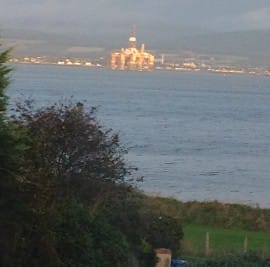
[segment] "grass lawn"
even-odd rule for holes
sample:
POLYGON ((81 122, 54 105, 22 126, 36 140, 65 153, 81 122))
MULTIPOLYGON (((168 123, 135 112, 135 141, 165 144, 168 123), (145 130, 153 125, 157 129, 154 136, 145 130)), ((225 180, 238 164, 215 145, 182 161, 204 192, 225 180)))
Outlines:
POLYGON ((198 256, 200 257, 205 255, 205 240, 206 232, 210 233, 209 234, 209 245, 211 254, 222 254, 230 252, 244 252, 244 240, 246 236, 248 240, 247 243, 247 251, 256 251, 264 254, 270 256, 270 231, 266 232, 259 232, 240 230, 229 230, 220 228, 216 228, 208 226, 201 226, 187 225, 183 227, 184 233, 184 237, 182 245, 182 251, 183 256, 198 256))

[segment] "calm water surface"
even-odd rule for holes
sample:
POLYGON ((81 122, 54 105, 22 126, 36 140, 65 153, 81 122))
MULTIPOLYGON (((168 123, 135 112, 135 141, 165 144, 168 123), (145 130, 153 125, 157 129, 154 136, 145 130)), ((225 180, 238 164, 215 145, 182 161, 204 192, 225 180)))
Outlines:
POLYGON ((117 72, 101 69, 49 66, 16 65, 13 80, 8 90, 11 107, 18 100, 32 98, 40 105, 49 105, 60 99, 68 99, 71 95, 76 100, 87 100, 87 105, 98 107, 98 116, 102 124, 120 134, 122 142, 128 149, 127 161, 139 168, 139 174, 145 177, 140 187, 147 192, 175 197, 182 200, 211 200, 215 199, 228 202, 255 204, 270 208, 270 78, 239 75, 224 75, 200 73, 164 72, 117 72))

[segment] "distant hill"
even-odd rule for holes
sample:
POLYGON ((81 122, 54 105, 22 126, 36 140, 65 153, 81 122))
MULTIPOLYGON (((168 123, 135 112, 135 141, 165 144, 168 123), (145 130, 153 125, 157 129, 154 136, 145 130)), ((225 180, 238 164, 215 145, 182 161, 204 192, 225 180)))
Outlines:
POLYGON ((263 64, 270 65, 270 30, 262 30, 258 31, 242 31, 238 32, 218 33, 194 36, 183 39, 180 43, 181 48, 186 49, 190 49, 200 53, 223 55, 227 55, 240 57, 244 57, 252 63, 259 64, 263 64))
MULTIPOLYGON (((245 60, 245 62, 258 65, 270 65, 270 30, 261 30, 218 33, 200 33, 190 30, 190 32, 184 30, 176 27, 168 30, 160 28, 160 33, 149 34, 146 29, 142 29, 138 34, 138 44, 145 43, 146 49, 150 49, 154 51, 181 53, 184 51, 190 51, 194 54, 219 55, 224 57, 241 58, 245 60)), ((29 55, 74 56, 90 57, 95 56, 107 55, 112 49, 126 47, 128 34, 116 30, 111 32, 81 33, 72 36, 64 33, 53 33, 38 32, 15 29, 7 29, 1 32, 2 37, 7 44, 15 47, 14 54, 29 55), (83 49, 76 49, 81 47, 83 49)))

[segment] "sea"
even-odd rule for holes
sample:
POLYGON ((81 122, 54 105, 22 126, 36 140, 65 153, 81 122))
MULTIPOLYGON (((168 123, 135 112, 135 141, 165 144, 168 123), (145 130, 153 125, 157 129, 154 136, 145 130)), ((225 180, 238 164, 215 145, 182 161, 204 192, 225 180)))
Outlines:
POLYGON ((228 75, 197 72, 157 71, 148 72, 114 71, 103 68, 94 68, 46 65, 15 64, 11 79, 11 83, 7 91, 11 110, 17 102, 32 99, 38 107, 47 106, 59 101, 79 101, 85 103, 86 108, 96 107, 98 120, 107 129, 112 128, 114 133, 119 133, 121 143, 127 151, 124 157, 127 164, 139 168, 133 177, 143 177, 142 182, 135 182, 138 188, 149 194, 173 197, 183 201, 210 201, 214 200, 270 208, 270 77, 250 75, 228 75))

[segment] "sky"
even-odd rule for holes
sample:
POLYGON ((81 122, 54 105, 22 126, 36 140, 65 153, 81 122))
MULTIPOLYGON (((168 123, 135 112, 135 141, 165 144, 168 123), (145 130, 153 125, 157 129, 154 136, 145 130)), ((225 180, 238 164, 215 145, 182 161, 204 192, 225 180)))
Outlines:
POLYGON ((8 26, 46 29, 51 31, 58 30, 72 31, 73 29, 78 28, 93 30, 97 27, 108 28, 108 29, 124 25, 134 24, 144 26, 155 24, 158 29, 158 24, 165 24, 170 26, 179 25, 222 31, 230 31, 242 29, 266 28, 270 27, 270 0, 165 0, 95 0, 46 0, 0 0, 1 7, 0 12, 0 22, 3 27, 8 26))
POLYGON ((87 40, 96 39, 95 45, 98 45, 99 40, 103 40, 107 38, 123 38, 129 34, 133 25, 136 25, 136 33, 143 38, 147 37, 156 40, 169 39, 176 36, 211 32, 227 32, 243 30, 266 29, 270 29, 270 0, 94 0, 0 0, 0 32, 5 29, 18 29, 26 33, 29 31, 37 31, 52 34, 73 36, 77 38, 82 37, 87 37, 87 40))

